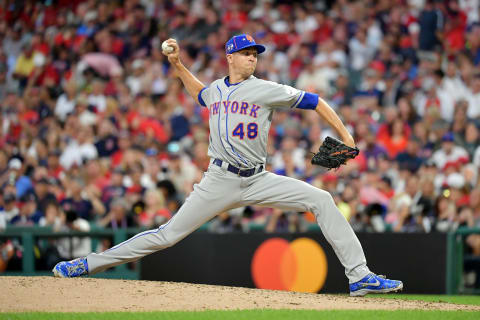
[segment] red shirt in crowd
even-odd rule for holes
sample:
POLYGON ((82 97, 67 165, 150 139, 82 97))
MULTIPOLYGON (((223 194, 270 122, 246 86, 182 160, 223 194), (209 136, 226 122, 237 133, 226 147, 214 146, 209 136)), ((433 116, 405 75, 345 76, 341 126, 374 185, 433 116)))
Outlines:
POLYGON ((142 116, 139 112, 135 111, 131 111, 127 116, 127 120, 132 129, 132 135, 143 134, 149 137, 153 133, 156 139, 163 143, 167 143, 169 138, 163 126, 160 121, 154 118, 146 117, 142 116))
POLYGON ((391 136, 387 135, 389 136, 385 136, 381 139, 378 139, 378 142, 383 145, 383 146, 387 151, 388 154, 391 159, 393 159, 400 153, 406 150, 406 149, 408 142, 408 137, 404 135, 399 139, 393 139, 391 136))
POLYGON ((155 220, 155 217, 159 216, 165 218, 165 221, 169 220, 172 216, 169 210, 165 208, 161 208, 163 209, 160 209, 156 212, 154 217, 151 217, 146 211, 142 212, 139 216, 139 224, 145 226, 151 226, 153 221, 150 220, 155 220))

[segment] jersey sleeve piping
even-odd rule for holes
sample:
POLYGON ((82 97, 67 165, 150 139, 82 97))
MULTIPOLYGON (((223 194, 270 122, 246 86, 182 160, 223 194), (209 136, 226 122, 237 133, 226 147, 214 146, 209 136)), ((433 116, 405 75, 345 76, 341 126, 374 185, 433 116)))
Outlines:
POLYGON ((295 108, 298 104, 301 100, 302 102, 303 97, 305 94, 304 90, 303 92, 302 90, 301 92, 294 104, 289 108, 295 108))
POLYGON ((198 101, 200 104, 201 105, 205 107, 206 107, 206 103, 204 101, 202 97, 202 92, 209 87, 205 87, 201 89, 198 95, 198 101))

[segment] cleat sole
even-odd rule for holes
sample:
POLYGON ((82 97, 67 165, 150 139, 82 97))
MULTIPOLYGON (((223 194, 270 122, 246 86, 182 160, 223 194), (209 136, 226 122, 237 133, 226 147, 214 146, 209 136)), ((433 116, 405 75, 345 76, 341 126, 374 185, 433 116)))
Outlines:
POLYGON ((379 289, 360 289, 356 291, 350 292, 350 296, 353 297, 362 297, 369 293, 391 293, 398 292, 403 290, 403 283, 402 283, 397 287, 393 288, 379 289))

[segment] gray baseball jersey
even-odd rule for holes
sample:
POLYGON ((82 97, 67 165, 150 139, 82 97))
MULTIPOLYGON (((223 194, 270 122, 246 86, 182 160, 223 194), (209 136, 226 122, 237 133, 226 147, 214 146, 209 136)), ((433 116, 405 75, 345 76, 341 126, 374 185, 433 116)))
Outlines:
POLYGON ((309 211, 313 213, 319 226, 345 268, 345 273, 351 283, 358 281, 370 273, 361 245, 349 224, 338 209, 329 193, 299 180, 274 174, 262 169, 266 159, 267 138, 274 110, 278 108, 293 108, 314 109, 318 102, 318 96, 287 86, 263 80, 251 76, 239 84, 229 84, 228 78, 219 79, 200 91, 198 99, 202 105, 209 108, 210 140, 208 155, 212 158, 211 163, 201 182, 194 186, 194 190, 171 220, 156 229, 143 232, 120 244, 99 254, 93 252, 87 256, 89 273, 94 274, 119 264, 137 260, 144 256, 173 245, 220 213, 238 207, 255 205, 273 207, 296 211, 309 211), (240 175, 232 172, 230 166, 246 169, 249 175, 240 175))
POLYGON ((289 86, 259 79, 254 76, 251 76, 239 84, 230 84, 227 77, 214 81, 210 86, 203 89, 198 97, 201 104, 209 109, 210 141, 208 155, 212 158, 216 158, 242 168, 251 168, 266 162, 267 152, 267 140, 274 110, 278 108, 295 108, 303 101, 302 108, 314 108, 318 100, 317 95, 308 94, 305 99, 305 92, 289 86))

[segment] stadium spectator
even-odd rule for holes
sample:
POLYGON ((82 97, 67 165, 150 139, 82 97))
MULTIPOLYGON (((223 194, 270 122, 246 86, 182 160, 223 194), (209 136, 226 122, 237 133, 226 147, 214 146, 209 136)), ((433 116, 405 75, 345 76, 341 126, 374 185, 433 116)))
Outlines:
POLYGON ((449 194, 448 190, 444 190, 446 191, 439 197, 437 199, 434 207, 434 211, 436 215, 435 230, 439 232, 446 232, 454 230, 457 226, 457 209, 454 202, 449 198, 449 194))
POLYGON ((8 171, 4 174, 2 183, 14 184, 16 191, 16 197, 20 198, 31 191, 33 186, 31 180, 31 178, 23 174, 25 169, 22 161, 18 158, 12 158, 8 163, 8 171))
POLYGON ((420 27, 419 44, 419 50, 432 51, 437 48, 436 47, 440 45, 439 34, 443 31, 444 25, 444 16, 442 12, 439 8, 439 6, 435 0, 427 0, 423 9, 420 14, 418 19, 420 27))
POLYGON ((420 146, 420 142, 417 138, 413 137, 407 141, 407 145, 404 151, 397 154, 395 160, 398 164, 400 170, 406 169, 414 173, 419 169, 422 164, 424 159, 419 156, 420 146))
POLYGON ((454 135, 450 132, 445 134, 442 138, 441 148, 432 154, 432 159, 438 169, 442 170, 446 169, 448 165, 455 165, 463 163, 468 163, 469 157, 467 151, 463 148, 454 144, 454 135))
MULTIPOLYGON (((62 259, 71 259, 82 256, 91 251, 91 242, 90 238, 86 237, 72 237, 70 238, 62 238, 58 239, 57 243, 57 247, 59 252, 62 259)), ((67 210, 62 218, 61 217, 62 225, 58 229, 58 231, 69 232, 67 231, 90 232, 90 225, 87 220, 80 218, 75 211, 67 210)))
POLYGON ((378 141, 386 150, 390 158, 394 158, 400 153, 406 150, 408 141, 408 133, 404 131, 405 123, 401 118, 396 118, 398 119, 393 120, 392 124, 388 128, 386 134, 379 138, 378 141))
POLYGON ((10 224, 17 226, 32 226, 38 224, 43 214, 38 210, 36 201, 35 197, 32 193, 28 193, 20 198, 19 208, 20 207, 18 215, 14 216, 10 221, 10 224))
POLYGON ((164 223, 172 217, 171 213, 166 207, 165 200, 162 193, 158 190, 154 189, 146 190, 145 197, 145 208, 143 212, 138 216, 138 221, 139 225, 145 227, 149 228, 160 225, 164 223))
POLYGON ((124 181, 125 171, 119 167, 115 167, 112 172, 109 181, 106 186, 102 189, 101 194, 101 200, 108 209, 111 202, 115 198, 120 198, 126 195, 126 188, 124 185, 124 181))
POLYGON ((33 195, 38 206, 38 210, 40 211, 42 215, 45 215, 47 207, 49 203, 56 203, 57 199, 55 195, 49 191, 49 186, 52 182, 46 177, 39 177, 34 183, 33 195))
POLYGON ((62 209, 66 212, 69 211, 74 211, 77 217, 86 220, 94 219, 96 215, 100 215, 104 214, 105 210, 104 206, 93 190, 85 187, 85 181, 79 178, 72 179, 65 183, 67 188, 66 197, 61 202, 62 209))
POLYGON ((102 227, 110 228, 114 229, 123 228, 127 228, 137 226, 133 218, 128 211, 129 210, 129 206, 127 202, 124 198, 114 198, 110 204, 110 211, 106 215, 106 216, 99 220, 97 224, 102 227))
POLYGON ((11 220, 19 214, 19 209, 17 205, 16 189, 14 184, 8 184, 3 187, 2 192, 2 197, 3 203, 1 211, 0 211, 4 221, 9 224, 11 220))
POLYGON ((197 181, 199 172, 197 167, 193 164, 189 158, 182 155, 177 144, 173 143, 168 146, 169 150, 168 155, 168 172, 167 172, 169 180, 173 183, 177 191, 178 192, 182 193, 182 196, 187 196, 193 189, 193 185, 195 181, 197 181))
POLYGON ((99 156, 93 142, 93 131, 91 127, 79 125, 77 117, 72 116, 68 118, 66 126, 70 127, 66 130, 70 130, 72 135, 66 138, 66 146, 59 160, 62 167, 68 170, 73 166, 82 166, 86 160, 95 159, 99 156))
POLYGON ((480 132, 477 124, 470 120, 467 124, 463 133, 456 133, 454 138, 457 145, 464 148, 468 153, 469 158, 473 160, 474 153, 476 149, 480 143, 480 132))
POLYGON ((467 115, 469 119, 475 120, 479 120, 480 116, 480 72, 474 75, 469 88, 466 93, 466 99, 468 102, 468 106, 467 115))

